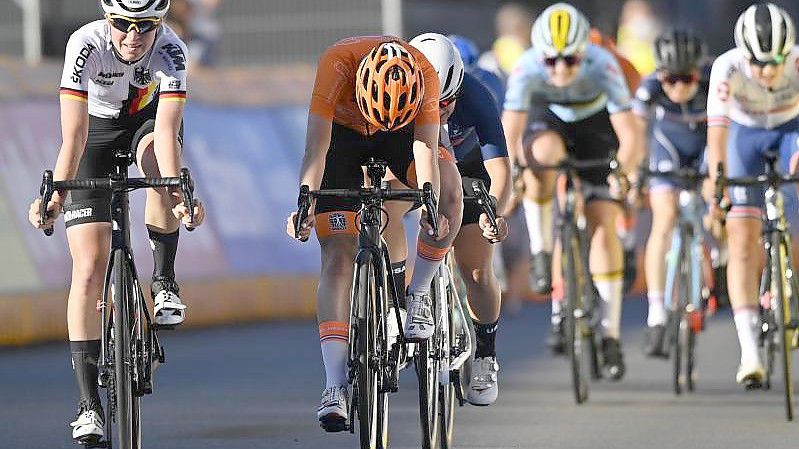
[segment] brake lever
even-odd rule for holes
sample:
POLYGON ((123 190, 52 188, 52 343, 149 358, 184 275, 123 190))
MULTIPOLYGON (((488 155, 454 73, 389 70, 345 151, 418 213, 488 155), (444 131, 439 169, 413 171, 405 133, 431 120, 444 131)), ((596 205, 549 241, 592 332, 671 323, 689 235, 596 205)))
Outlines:
MULTIPOLYGON (((472 189, 475 193, 477 197, 477 202, 482 208, 488 218, 489 222, 494 229, 498 231, 496 208, 496 204, 492 197, 489 194, 483 182, 479 180, 472 180, 472 189)), ((496 239, 489 240, 492 244, 500 241, 496 239)))
MULTIPOLYGON (((180 186, 184 201, 188 209, 190 222, 194 222, 195 215, 194 212, 194 196, 193 198, 194 185, 188 168, 181 168, 180 177, 180 186)), ((185 225, 186 231, 193 231, 195 228, 189 225, 185 225)))
POLYGON ((310 207, 310 190, 308 185, 301 185, 300 191, 297 202, 298 210, 294 223, 295 227, 295 238, 303 242, 307 241, 310 237, 300 238, 300 227, 307 218, 310 207))
MULTIPOLYGON (((51 199, 54 192, 53 181, 53 172, 50 170, 45 170, 43 174, 42 183, 40 189, 41 200, 39 208, 40 215, 39 220, 39 225, 45 225, 48 214, 47 207, 51 199)), ((47 228, 42 229, 46 236, 52 236, 54 232, 54 228, 52 226, 47 228)))
POLYGON ((423 186, 423 201, 427 210, 428 215, 427 220, 431 227, 433 232, 433 237, 437 238, 439 234, 438 212, 437 205, 437 201, 430 182, 426 182, 423 186))

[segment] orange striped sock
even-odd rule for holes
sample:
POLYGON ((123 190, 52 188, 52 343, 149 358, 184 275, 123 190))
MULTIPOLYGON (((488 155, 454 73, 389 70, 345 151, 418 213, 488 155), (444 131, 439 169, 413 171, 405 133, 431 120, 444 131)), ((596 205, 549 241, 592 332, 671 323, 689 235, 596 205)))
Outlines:
POLYGON ((319 324, 320 343, 326 378, 326 388, 330 388, 336 386, 346 385, 346 365, 348 354, 348 343, 349 325, 345 322, 326 321, 319 324))

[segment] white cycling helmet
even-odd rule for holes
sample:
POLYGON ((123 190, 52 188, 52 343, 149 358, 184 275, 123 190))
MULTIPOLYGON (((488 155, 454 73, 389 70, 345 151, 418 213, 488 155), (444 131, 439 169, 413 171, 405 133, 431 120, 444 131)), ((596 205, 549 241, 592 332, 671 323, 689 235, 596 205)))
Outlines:
POLYGON ((583 53, 589 42, 589 34, 590 28, 589 23, 585 16, 573 6, 567 3, 557 3, 545 9, 537 19, 532 27, 531 36, 532 45, 546 57, 568 56, 583 53))
POLYGON ((409 43, 422 52, 435 69, 438 75, 440 84, 440 99, 445 100, 449 99, 456 95, 461 86, 464 75, 464 66, 463 61, 457 49, 454 45, 446 36, 436 33, 424 33, 412 39, 409 43))
POLYGON ((103 10, 107 14, 114 14, 132 18, 148 18, 152 17, 161 18, 165 16, 170 6, 170 0, 100 0, 100 4, 103 10))
POLYGON ((775 61, 781 62, 794 46, 796 38, 793 21, 786 11, 778 6, 771 3, 759 3, 751 6, 744 11, 738 19, 735 26, 734 35, 736 46, 743 51, 748 58, 763 62, 775 61))

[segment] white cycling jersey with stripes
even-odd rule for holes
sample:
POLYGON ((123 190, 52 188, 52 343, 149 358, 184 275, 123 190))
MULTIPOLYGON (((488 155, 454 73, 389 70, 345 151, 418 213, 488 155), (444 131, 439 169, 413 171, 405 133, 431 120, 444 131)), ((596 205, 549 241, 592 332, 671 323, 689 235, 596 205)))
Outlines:
POLYGON ((753 78, 750 63, 742 51, 736 48, 728 51, 717 58, 713 64, 710 79, 707 113, 709 126, 726 126, 730 120, 744 126, 754 128, 772 129, 799 117, 799 46, 795 46, 785 61, 784 74, 778 84, 772 88, 764 88, 753 78))
POLYGON ((162 101, 185 101, 187 86, 186 82, 187 70, 186 46, 171 28, 163 24, 159 27, 152 49, 137 61, 128 63, 119 57, 111 41, 111 29, 106 19, 88 23, 73 33, 67 43, 64 68, 60 85, 60 95, 88 102, 89 115, 102 118, 120 118, 134 115, 157 98, 162 101))

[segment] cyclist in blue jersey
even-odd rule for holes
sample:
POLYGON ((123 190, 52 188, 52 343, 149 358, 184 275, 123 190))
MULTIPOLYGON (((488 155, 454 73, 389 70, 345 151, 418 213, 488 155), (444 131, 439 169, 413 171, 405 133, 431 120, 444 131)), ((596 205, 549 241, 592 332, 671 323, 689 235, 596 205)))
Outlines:
MULTIPOLYGON (((633 173, 642 159, 639 149, 639 129, 631 109, 631 98, 622 70, 613 55, 603 48, 589 44, 589 24, 583 14, 569 4, 557 3, 544 10, 532 28, 533 47, 525 52, 509 78, 502 119, 511 157, 522 167, 525 186, 524 209, 529 231, 535 278, 539 291, 548 292, 550 288, 552 240, 552 202, 556 176, 552 171, 535 170, 536 164, 556 164, 568 154, 577 159, 604 158, 617 149, 622 174, 633 173)), ((617 217, 622 213, 620 202, 626 192, 626 182, 618 182, 607 170, 578 171, 585 204, 584 212, 591 238, 589 263, 593 280, 600 297, 603 333, 602 346, 606 372, 611 379, 618 380, 624 375, 625 367, 619 340, 623 278, 623 252, 616 230, 617 217)), ((553 295, 552 335, 550 343, 555 352, 563 352, 563 338, 560 326, 560 295, 553 295)))
POLYGON ((505 84, 504 80, 494 73, 479 67, 477 63, 479 56, 479 50, 475 43, 471 40, 462 36, 456 35, 450 35, 449 38, 455 46, 463 61, 466 72, 472 75, 487 87, 496 101, 497 109, 501 110, 504 101, 505 89, 505 84))
MULTIPOLYGON (((470 178, 482 179, 500 212, 510 199, 511 178, 509 158, 497 108, 488 89, 475 76, 464 72, 462 60, 454 45, 444 36, 436 33, 424 33, 409 42, 421 51, 439 74, 441 91, 439 105, 442 128, 440 143, 444 151, 454 152, 459 170, 464 179, 464 195, 472 195, 470 178)), ((465 284, 475 327, 476 345, 467 398, 473 405, 489 405, 495 402, 498 394, 497 374, 499 369, 496 356, 495 341, 500 311, 500 288, 492 267, 492 241, 503 241, 509 232, 504 217, 497 216, 497 230, 492 226, 480 207, 470 202, 464 202, 462 226, 453 244, 455 258, 465 284)))
MULTIPOLYGON (((704 42, 691 31, 671 29, 658 36, 654 44, 657 71, 645 78, 635 94, 633 110, 640 119, 642 133, 646 131, 651 119, 650 170, 666 171, 689 167, 699 168, 704 159, 706 143, 707 122, 706 109, 710 67, 701 65, 706 55, 704 42)), ((666 255, 671 243, 671 236, 678 214, 677 200, 680 186, 666 178, 653 176, 650 180, 650 199, 652 214, 652 226, 646 249, 645 265, 649 308, 647 320, 648 333, 645 351, 648 356, 668 356, 664 343, 665 327, 668 315, 664 307, 664 294, 666 271, 666 255)))

